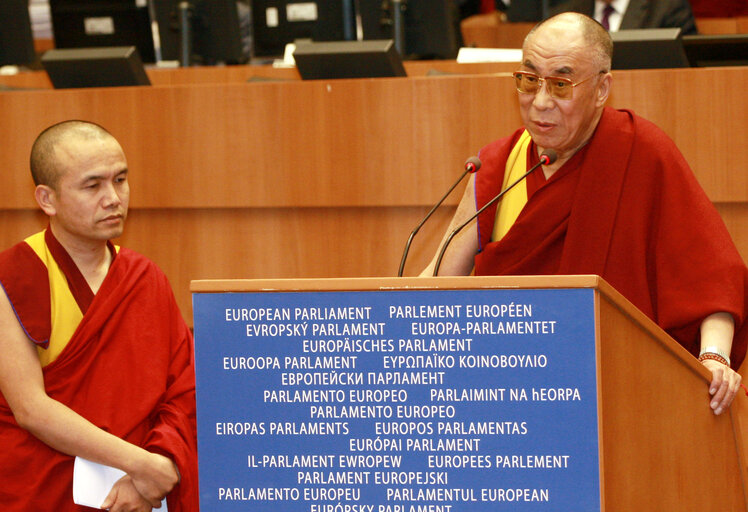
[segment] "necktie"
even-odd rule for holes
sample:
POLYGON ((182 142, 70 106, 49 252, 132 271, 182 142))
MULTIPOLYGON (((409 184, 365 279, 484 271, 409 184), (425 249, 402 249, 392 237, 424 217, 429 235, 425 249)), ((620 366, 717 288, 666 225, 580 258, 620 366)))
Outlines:
POLYGON ((609 31, 610 30, 609 19, 611 14, 615 12, 615 10, 611 4, 606 4, 603 10, 601 23, 604 28, 609 31))

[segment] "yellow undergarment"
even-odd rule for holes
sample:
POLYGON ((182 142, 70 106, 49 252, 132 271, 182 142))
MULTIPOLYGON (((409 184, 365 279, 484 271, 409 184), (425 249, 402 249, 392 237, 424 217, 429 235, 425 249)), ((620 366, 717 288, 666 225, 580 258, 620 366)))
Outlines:
MULTIPOLYGON (((524 179, 503 196, 497 208, 492 237, 492 241, 497 241, 504 237, 514 223, 527 202, 527 191, 526 180, 524 179)), ((532 140, 529 133, 525 130, 511 151, 506 163, 502 190, 514 182, 527 172, 527 152, 532 140)))

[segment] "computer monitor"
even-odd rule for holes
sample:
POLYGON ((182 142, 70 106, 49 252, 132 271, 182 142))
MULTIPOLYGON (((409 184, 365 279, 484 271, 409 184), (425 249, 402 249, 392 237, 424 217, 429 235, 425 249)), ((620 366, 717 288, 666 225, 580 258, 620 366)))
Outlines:
POLYGON ((611 32, 614 46, 612 64, 612 69, 641 69, 664 68, 678 68, 689 67, 689 63, 684 50, 680 28, 658 28, 650 29, 621 30, 616 32, 611 32))
POLYGON ((687 58, 692 67, 735 66, 748 66, 748 34, 725 34, 723 35, 689 35, 683 36, 682 40, 687 58))
POLYGON ((27 0, 0 0, 0 20, 3 20, 0 32, 0 66, 7 65, 28 65, 35 62, 36 57, 27 0))
POLYGON ((302 79, 372 78, 379 77, 393 77, 406 76, 406 72, 402 63, 402 59, 396 49, 392 40, 373 40, 371 41, 301 42, 297 43, 294 55, 297 68, 302 79))
POLYGON ((136 46, 143 62, 155 62, 155 55, 147 3, 134 0, 49 0, 55 47, 59 49, 102 47, 136 46))
MULTIPOLYGON (((512 0, 506 10, 506 16, 509 22, 538 22, 551 16, 551 12, 553 8, 566 2, 566 0, 512 0)), ((582 8, 584 4, 576 3, 576 8, 582 8)))
POLYGON ((543 15, 544 5, 542 0, 512 0, 508 7, 507 6, 506 15, 509 22, 539 22, 544 18, 543 15))
POLYGON ((135 46, 124 47, 83 48, 77 49, 55 49, 47 51, 42 57, 41 62, 55 88, 109 87, 120 86, 151 85, 149 79, 145 72, 142 62, 135 46))
MULTIPOLYGON (((49 0, 56 48, 78 48, 124 46, 136 46, 143 62, 155 62, 158 48, 161 54, 161 60, 179 60, 181 53, 180 42, 182 31, 178 9, 180 0, 153 0, 160 44, 154 47, 154 37, 148 3, 142 0, 49 0)), ((245 61, 236 0, 190 0, 190 24, 188 28, 192 49, 191 62, 213 64, 218 62, 237 63, 245 61)))
POLYGON ((278 57, 284 54, 284 49, 286 45, 300 39, 308 39, 314 41, 340 41, 345 39, 346 31, 346 5, 352 5, 351 0, 315 0, 311 1, 287 0, 252 0, 253 44, 253 55, 259 57, 278 57))
MULTIPOLYGON (((404 59, 455 59, 459 48, 459 41, 457 30, 459 26, 455 21, 456 14, 452 0, 407 0, 404 4, 404 59)), ((364 39, 394 39, 393 26, 393 3, 389 0, 358 0, 364 39)))
MULTIPOLYGON (((249 52, 244 52, 241 27, 237 0, 190 0, 190 11, 188 17, 190 24, 187 28, 189 32, 191 49, 190 62, 195 64, 212 65, 218 63, 236 64, 245 62, 249 56, 249 52)), ((183 27, 180 6, 184 0, 153 0, 156 18, 159 29, 162 55, 162 60, 179 60, 182 53, 182 33, 183 27)))

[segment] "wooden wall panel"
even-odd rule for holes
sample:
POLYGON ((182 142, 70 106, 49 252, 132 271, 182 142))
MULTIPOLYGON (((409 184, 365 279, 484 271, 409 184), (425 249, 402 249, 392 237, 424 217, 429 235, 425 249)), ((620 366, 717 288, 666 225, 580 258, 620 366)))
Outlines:
POLYGON ((525 37, 536 23, 510 23, 505 21, 504 13, 494 12, 492 13, 475 15, 465 19, 461 23, 461 31, 465 46, 484 48, 521 48, 525 37))
MULTIPOLYGON (((195 279, 334 277, 396 276, 402 252, 409 233, 427 209, 423 207, 354 207, 350 208, 214 209, 184 210, 133 210, 121 243, 148 255, 164 269, 174 286, 182 311, 191 318, 189 281, 195 279)), ((454 208, 444 208, 424 227, 413 242, 405 274, 417 275, 432 257, 454 208)))
POLYGON ((745 154, 748 158, 748 139, 746 135, 746 120, 748 116, 748 104, 741 89, 721 80, 720 76, 748 76, 748 67, 735 68, 717 68, 678 70, 642 70, 628 73, 620 72, 614 73, 613 93, 609 103, 620 108, 629 108, 658 125, 673 139, 693 169, 702 186, 713 201, 718 202, 748 201, 748 173, 740 171, 742 164, 735 156, 745 154))
POLYGON ((696 18, 696 24, 699 34, 733 34, 738 33, 738 18, 732 17, 734 18, 696 18))
POLYGON ((729 18, 697 18, 696 23, 699 33, 704 34, 743 34, 748 33, 748 16, 738 16, 729 18))
MULTIPOLYGON (((87 118, 107 126, 124 145, 133 174, 133 207, 361 206, 381 204, 419 204, 430 201, 459 170, 466 157, 496 136, 518 125, 518 112, 502 108, 514 98, 508 79, 483 76, 474 78, 445 76, 434 78, 394 79, 354 81, 207 85, 141 88, 0 93, 0 110, 19 122, 0 126, 0 134, 15 151, 7 153, 6 168, 26 169, 28 150, 37 132, 52 123, 67 118, 87 118), (423 172, 429 176, 422 189, 414 186, 423 172)), ((13 208, 33 206, 27 194, 28 179, 23 172, 14 174, 7 188, 0 189, 0 205, 13 208)))
MULTIPOLYGON (((513 131, 521 123, 511 78, 493 75, 462 75, 398 79, 265 83, 239 83, 133 88, 0 93, 0 110, 8 121, 0 126, 0 137, 6 144, 0 157, 5 169, 26 169, 28 149, 35 135, 45 126, 65 118, 87 118, 109 127, 125 146, 134 175, 133 205, 137 207, 360 206, 425 204, 442 191, 465 159, 493 139, 513 131)), ((610 105, 630 108, 662 127, 677 142, 711 199, 722 202, 748 200, 748 174, 736 172, 746 160, 745 125, 748 107, 741 88, 733 86, 748 79, 748 68, 616 71, 610 105)), ((31 207, 24 172, 8 174, 8 186, 0 189, 0 205, 7 208, 31 207)))
MULTIPOLYGON (((511 78, 493 75, 513 69, 513 65, 462 65, 440 62, 408 64, 413 78, 399 79, 245 83, 252 69, 152 70, 168 84, 142 88, 0 92, 0 112, 6 122, 0 124, 0 164, 4 170, 0 195, 0 250, 42 227, 45 220, 35 212, 27 161, 29 146, 40 129, 68 117, 91 119, 108 127, 124 145, 131 169, 132 211, 122 243, 153 258, 173 281, 181 309, 190 318, 189 280, 198 278, 387 276, 396 274, 402 248, 412 227, 461 172, 463 161, 487 143, 521 125, 511 78), (434 67, 460 75, 422 77, 434 67)), ((742 169, 748 155, 745 133, 748 104, 738 85, 748 80, 748 68, 615 72, 611 105, 630 108, 661 126, 679 145, 711 199, 716 202, 744 258, 748 259, 748 176, 742 169)), ((416 275, 432 255, 462 190, 461 185, 437 216, 417 236, 405 274, 416 275)))

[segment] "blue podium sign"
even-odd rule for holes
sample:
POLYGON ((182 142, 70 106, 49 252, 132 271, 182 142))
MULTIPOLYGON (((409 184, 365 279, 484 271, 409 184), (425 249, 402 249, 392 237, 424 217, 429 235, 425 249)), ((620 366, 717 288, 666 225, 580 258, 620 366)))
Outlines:
POLYGON ((594 291, 590 289, 483 289, 479 290, 431 290, 199 293, 193 295, 196 353, 197 410, 201 508, 206 511, 343 512, 600 511, 600 503, 594 291))

